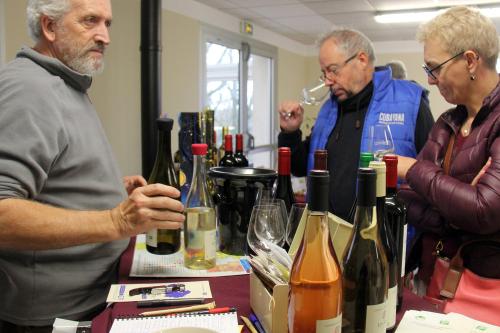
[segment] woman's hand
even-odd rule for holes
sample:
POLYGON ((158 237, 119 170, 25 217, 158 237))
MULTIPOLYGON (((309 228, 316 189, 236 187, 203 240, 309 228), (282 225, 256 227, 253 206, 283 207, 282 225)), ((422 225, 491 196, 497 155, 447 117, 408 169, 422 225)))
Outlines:
POLYGON ((478 182, 480 178, 484 175, 486 171, 489 167, 491 164, 491 156, 487 161, 483 167, 475 177, 472 181, 471 184, 473 186, 477 185, 478 182))
POLYGON ((413 165, 417 160, 413 158, 399 155, 397 155, 398 157, 398 178, 403 179, 405 179, 408 171, 413 165))

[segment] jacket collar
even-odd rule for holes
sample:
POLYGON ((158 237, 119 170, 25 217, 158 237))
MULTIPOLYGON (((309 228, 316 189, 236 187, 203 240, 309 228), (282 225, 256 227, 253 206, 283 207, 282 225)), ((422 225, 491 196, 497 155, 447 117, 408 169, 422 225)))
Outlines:
POLYGON ((28 58, 42 67, 52 74, 58 76, 75 89, 85 93, 87 89, 91 86, 92 80, 91 76, 79 73, 68 67, 56 58, 46 56, 28 47, 24 47, 15 55, 18 57, 28 58))
MULTIPOLYGON (((483 100, 482 106, 480 110, 476 116, 471 126, 472 129, 480 125, 495 108, 500 102, 500 79, 499 82, 489 95, 483 100)), ((445 112, 442 116, 443 120, 452 128, 455 134, 456 134, 467 117, 467 111, 465 105, 457 105, 456 108, 452 108, 445 112)))

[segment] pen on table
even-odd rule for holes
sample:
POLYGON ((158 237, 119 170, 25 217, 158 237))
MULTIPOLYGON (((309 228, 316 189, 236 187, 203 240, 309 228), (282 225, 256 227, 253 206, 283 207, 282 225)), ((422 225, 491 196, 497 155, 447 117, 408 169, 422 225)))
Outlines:
POLYGON ((250 320, 255 327, 257 329, 258 333, 265 333, 265 331, 262 325, 256 316, 252 313, 251 313, 249 317, 250 320))
POLYGON ((222 313, 235 312, 237 311, 236 308, 232 307, 222 307, 220 308, 216 308, 207 310, 191 312, 186 313, 186 315, 198 315, 209 314, 222 313))
POLYGON ((247 317, 241 316, 240 317, 243 321, 250 331, 252 333, 258 333, 258 332, 252 323, 247 317))
POLYGON ((141 308, 146 307, 159 307, 177 305, 182 305, 201 304, 204 302, 204 298, 187 298, 183 299, 168 299, 152 300, 138 301, 137 303, 137 307, 141 308))
POLYGON ((148 311, 140 313, 139 315, 144 316, 152 316, 170 314, 176 313, 189 312, 201 310, 205 310, 214 309, 215 307, 215 302, 211 302, 211 303, 202 304, 200 305, 196 305, 185 307, 170 309, 159 310, 153 311, 148 311))

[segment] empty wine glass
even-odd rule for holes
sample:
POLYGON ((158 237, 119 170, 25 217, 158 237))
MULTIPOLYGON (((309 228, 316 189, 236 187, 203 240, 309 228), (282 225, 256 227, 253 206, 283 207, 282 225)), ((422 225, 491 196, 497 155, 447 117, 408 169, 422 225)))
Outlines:
POLYGON ((294 203, 291 208, 286 228, 286 241, 289 246, 292 244, 297 228, 300 223, 303 213, 306 207, 306 203, 294 203))
POLYGON ((267 252, 270 252, 269 248, 266 244, 266 242, 270 242, 280 246, 283 245, 285 234, 284 225, 279 205, 257 205, 253 207, 247 233, 247 240, 251 249, 256 253, 260 250, 267 252))
MULTIPOLYGON (((321 104, 326 98, 329 94, 330 90, 325 84, 322 80, 318 79, 319 80, 308 86, 303 88, 301 92, 299 103, 302 107, 305 105, 311 106, 315 106, 321 104)), ((282 115, 286 118, 290 118, 293 112, 283 112, 282 115)))
POLYGON ((381 161, 384 155, 391 153, 394 153, 394 144, 390 128, 388 124, 377 124, 369 127, 369 145, 370 143, 369 151, 373 153, 376 160, 381 161))
POLYGON ((319 80, 312 85, 302 89, 302 94, 300 102, 301 105, 309 105, 313 106, 321 104, 329 94, 330 90, 329 89, 322 80, 319 80))

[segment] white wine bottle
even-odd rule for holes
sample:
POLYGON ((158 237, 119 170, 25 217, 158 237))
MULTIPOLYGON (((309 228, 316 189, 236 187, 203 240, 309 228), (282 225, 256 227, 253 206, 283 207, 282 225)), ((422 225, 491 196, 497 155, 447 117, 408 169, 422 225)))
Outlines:
POLYGON ((393 236, 392 231, 388 223, 385 206, 386 204, 386 163, 382 161, 371 161, 369 167, 374 169, 377 175, 376 180, 376 195, 377 223, 379 227, 379 234, 382 246, 386 256, 388 264, 388 275, 389 283, 386 313, 387 331, 392 332, 395 328, 396 322, 397 298, 399 277, 399 273, 397 249, 393 236))
MULTIPOLYGON (((160 118, 155 121, 158 128, 159 138, 158 147, 155 162, 152 171, 148 180, 148 184, 160 183, 174 187, 179 190, 179 184, 177 178, 176 173, 172 159, 171 148, 171 133, 173 125, 173 120, 168 118, 160 118)), ((181 241, 181 229, 172 230, 168 229, 154 229, 147 232, 146 239, 146 248, 148 252, 155 254, 161 254, 163 255, 175 253, 180 249, 181 241)))
POLYGON ((341 329, 343 333, 363 332, 370 333, 386 333, 386 320, 385 316, 388 287, 387 260, 382 248, 378 231, 376 208, 376 172, 370 168, 359 168, 358 176, 357 205, 354 220, 354 225, 350 240, 344 254, 343 263, 343 311, 344 325, 341 329))
POLYGON ((186 202, 186 217, 184 231, 184 240, 185 248, 184 263, 187 268, 194 269, 208 269, 214 267, 216 263, 216 250, 217 246, 216 235, 216 222, 214 205, 210 194, 207 188, 205 157, 207 153, 207 144, 193 144, 192 148, 194 167, 192 181, 186 202))

